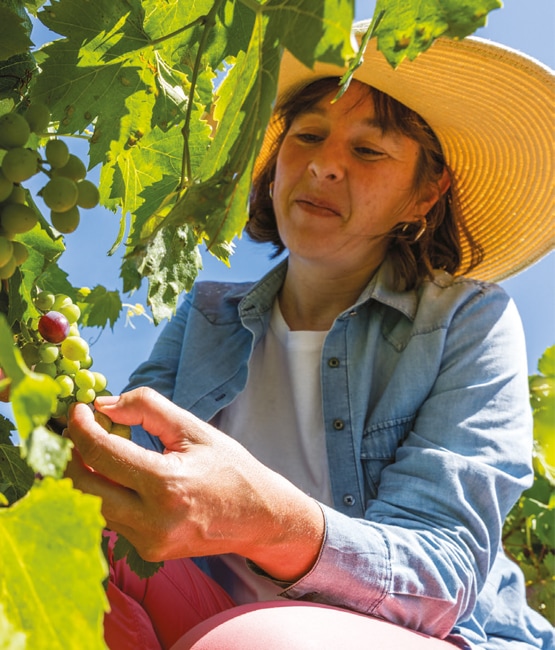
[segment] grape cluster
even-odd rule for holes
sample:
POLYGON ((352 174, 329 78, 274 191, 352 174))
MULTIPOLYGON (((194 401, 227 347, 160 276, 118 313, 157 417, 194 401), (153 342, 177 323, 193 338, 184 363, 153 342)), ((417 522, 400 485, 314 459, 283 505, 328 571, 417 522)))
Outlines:
POLYGON ((61 234, 69 234, 78 227, 80 219, 80 208, 92 209, 99 203, 99 192, 96 186, 86 178, 86 167, 80 159, 70 152, 65 142, 57 138, 49 139, 42 154, 27 144, 32 133, 42 136, 46 133, 51 117, 48 107, 40 102, 30 105, 24 114, 12 112, 0 116, 0 156, 3 150, 0 169, 0 279, 6 279, 12 276, 16 268, 26 260, 28 253, 24 244, 16 239, 18 235, 25 233, 32 229, 38 221, 37 213, 27 202, 25 188, 20 185, 42 171, 49 179, 38 193, 50 211, 50 224, 61 234))
MULTIPOLYGON (((25 340, 21 339, 21 353, 26 364, 36 372, 45 374, 51 377, 57 382, 59 390, 57 407, 52 416, 56 418, 62 418, 66 416, 69 405, 74 402, 90 404, 100 395, 109 395, 106 378, 102 373, 91 370, 93 362, 87 342, 80 336, 78 322, 80 315, 80 308, 66 294, 56 294, 46 291, 40 291, 35 297, 33 303, 40 315, 35 327, 27 328, 25 340)), ((94 417, 107 431, 129 438, 131 430, 127 426, 112 422, 108 417, 97 412, 94 417)))

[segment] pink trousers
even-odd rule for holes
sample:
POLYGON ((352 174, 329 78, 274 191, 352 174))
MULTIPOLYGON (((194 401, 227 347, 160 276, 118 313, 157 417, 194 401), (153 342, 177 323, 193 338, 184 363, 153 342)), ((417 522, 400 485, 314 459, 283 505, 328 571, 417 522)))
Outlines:
POLYGON ((105 617, 105 639, 110 650, 310 650, 361 650, 371 648, 382 650, 454 650, 451 643, 423 635, 380 620, 338 608, 304 602, 288 601, 267 602, 236 606, 223 589, 207 576, 190 560, 168 561, 153 577, 141 580, 129 568, 125 560, 111 561, 108 594, 111 610, 105 617))

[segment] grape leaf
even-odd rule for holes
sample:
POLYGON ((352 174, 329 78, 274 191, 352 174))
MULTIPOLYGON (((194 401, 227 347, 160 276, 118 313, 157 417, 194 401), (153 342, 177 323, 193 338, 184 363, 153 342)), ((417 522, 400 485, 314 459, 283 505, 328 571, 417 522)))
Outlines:
POLYGON ((538 362, 538 371, 547 377, 555 377, 555 345, 547 348, 544 352, 538 362))
POLYGON ((28 464, 39 476, 50 476, 56 478, 61 478, 71 457, 72 444, 70 440, 55 433, 43 426, 37 426, 33 430, 30 436, 24 442, 23 450, 28 464))
POLYGON ((5 61, 15 55, 19 55, 27 52, 34 45, 29 37, 29 23, 28 18, 20 16, 14 9, 3 4, 0 8, 0 61, 5 61))
POLYGON ((175 312, 178 297, 183 290, 189 291, 192 287, 202 263, 201 257, 196 245, 197 237, 188 226, 180 226, 172 229, 168 228, 159 231, 149 245, 148 249, 142 252, 140 260, 127 259, 123 268, 130 264, 142 275, 150 276, 149 289, 149 304, 151 308, 154 321, 157 325, 162 319, 170 319, 175 312), (167 260, 174 260, 171 265, 167 260))
POLYGON ((13 343, 13 336, 4 316, 0 314, 0 366, 11 380, 10 397, 14 417, 21 440, 25 441, 31 434, 35 427, 44 426, 54 410, 59 390, 58 384, 49 376, 31 371, 27 367, 18 348, 13 343))
POLYGON ((3 604, 7 617, 16 632, 25 632, 27 636, 27 647, 36 650, 51 650, 55 648, 105 649, 102 625, 107 602, 102 582, 107 573, 106 562, 99 545, 104 521, 100 513, 100 499, 74 490, 69 479, 60 480, 46 479, 35 485, 25 497, 10 507, 0 509, 0 600, 3 604))
POLYGON ((147 578, 153 575, 163 566, 164 562, 152 562, 144 560, 138 553, 134 546, 122 535, 118 533, 113 549, 114 558, 116 561, 125 558, 128 565, 140 578, 147 578))
POLYGON ((296 0, 296 2, 284 2, 280 0, 270 0, 260 9, 270 17, 268 30, 278 42, 308 67, 312 68, 316 60, 343 66, 354 54, 350 36, 354 13, 354 0, 338 0, 331 2, 308 0, 296 0))
POLYGON ((373 18, 381 16, 379 24, 376 28, 379 49, 392 66, 396 67, 405 58, 412 60, 431 45, 435 39, 441 36, 460 39, 467 36, 486 23, 488 13, 502 6, 501 0, 421 0, 417 2, 409 2, 405 0, 377 0, 373 18))
POLYGON ((120 314, 122 309, 122 303, 120 295, 118 291, 108 291, 103 285, 96 285, 83 299, 78 302, 81 312, 80 324, 85 327, 99 327, 104 328, 109 322, 112 329, 120 314))
POLYGON ((22 631, 16 631, 14 627, 9 620, 5 612, 5 609, 2 603, 0 603, 0 650, 26 650, 26 634, 22 631))
MULTIPOLYGON (((48 268, 54 267, 54 263, 65 249, 62 238, 54 239, 50 233, 40 222, 30 231, 18 237, 21 242, 25 244, 30 256, 11 278, 9 287, 10 295, 8 318, 11 324, 17 321, 25 322, 30 318, 36 317, 38 313, 33 304, 32 299, 37 286, 47 287, 43 285, 42 280, 48 268)), ((75 292, 67 281, 58 286, 56 291, 71 296, 75 292)), ((60 271, 56 271, 52 268, 52 271, 60 275, 60 271)))
POLYGON ((20 448, 11 444, 6 444, 2 443, 0 446, 0 490, 6 497, 9 503, 15 502, 27 493, 33 484, 34 478, 34 472, 24 460, 21 455, 20 448))
POLYGON ((2 415, 0 415, 0 445, 8 445, 12 444, 11 439, 12 433, 15 429, 14 425, 9 419, 2 415))

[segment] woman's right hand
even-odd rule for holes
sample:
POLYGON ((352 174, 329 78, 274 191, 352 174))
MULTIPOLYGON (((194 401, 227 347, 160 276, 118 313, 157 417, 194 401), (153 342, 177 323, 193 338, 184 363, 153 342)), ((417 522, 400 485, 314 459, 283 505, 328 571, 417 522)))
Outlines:
POLYGON ((84 404, 75 404, 70 411, 67 433, 76 446, 76 452, 67 472, 79 489, 103 497, 102 511, 110 528, 122 533, 137 549, 144 559, 155 560, 235 552, 249 558, 276 579, 294 581, 310 569, 318 557, 324 533, 324 519, 319 505, 288 481, 259 462, 237 442, 149 388, 140 388, 118 396, 98 398, 94 406, 116 422, 129 425, 140 425, 148 432, 159 437, 165 448, 164 454, 147 450, 128 440, 108 434, 96 423, 92 411, 84 404))

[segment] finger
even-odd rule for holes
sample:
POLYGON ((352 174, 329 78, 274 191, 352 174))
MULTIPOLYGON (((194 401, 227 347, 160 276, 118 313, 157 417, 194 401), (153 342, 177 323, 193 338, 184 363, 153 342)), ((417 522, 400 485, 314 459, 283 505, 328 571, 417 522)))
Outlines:
POLYGON ((109 434, 95 421, 93 413, 87 405, 78 403, 70 409, 67 430, 67 436, 72 440, 85 464, 111 481, 141 493, 141 488, 143 483, 142 470, 148 468, 149 472, 163 474, 162 461, 163 457, 159 454, 145 449, 130 441, 119 436, 109 434))
POLYGON ((115 422, 130 425, 140 425, 149 433, 158 437, 167 448, 175 450, 186 448, 189 443, 199 443, 207 441, 206 424, 187 411, 179 407, 159 393, 147 387, 142 387, 117 396, 98 397, 95 403, 95 408, 108 416, 115 422))
POLYGON ((132 490, 118 484, 95 472, 85 465, 78 451, 74 449, 71 460, 66 469, 65 476, 72 480, 74 487, 86 493, 100 497, 102 501, 102 514, 108 523, 132 522, 140 505, 140 497, 132 490))

